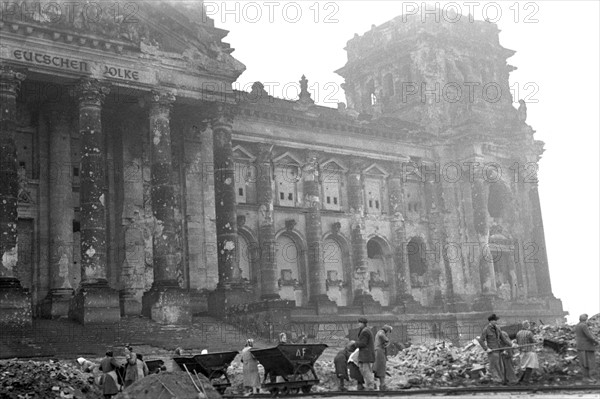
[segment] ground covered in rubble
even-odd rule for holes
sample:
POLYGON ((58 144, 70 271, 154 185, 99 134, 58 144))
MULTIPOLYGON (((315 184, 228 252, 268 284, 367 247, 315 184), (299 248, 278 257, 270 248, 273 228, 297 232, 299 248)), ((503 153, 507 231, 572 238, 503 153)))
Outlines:
MULTIPOLYGON (((387 372, 392 376, 387 379, 388 390, 467 386, 491 383, 487 371, 487 356, 478 344, 473 342, 460 347, 446 341, 411 346, 388 358, 387 372)), ((92 374, 80 371, 74 360, 50 360, 42 361, 9 359, 0 361, 0 398, 70 398, 93 399, 102 397, 99 387, 94 384, 94 376, 99 374, 97 367, 92 374)), ((583 383, 577 357, 573 325, 551 326, 536 326, 534 330, 536 340, 541 344, 536 347, 541 367, 533 377, 533 384, 553 384, 575 385, 583 383), (542 344, 545 339, 551 339, 560 353, 542 344)), ((196 390, 187 374, 168 362, 173 355, 164 351, 159 357, 164 359, 169 372, 147 377, 128 388, 118 398, 154 398, 158 392, 171 390, 185 396, 190 393, 195 396, 196 390)), ((313 391, 332 391, 338 389, 332 360, 338 348, 329 347, 315 364, 315 370, 321 382, 313 391)), ((242 393, 242 367, 238 356, 228 370, 232 385, 228 392, 242 393)), ((589 319, 590 331, 600 339, 600 314, 589 319)), ((210 397, 219 397, 205 384, 210 397)), ((150 354, 150 347, 142 352, 150 354)), ((98 364, 100 359, 89 359, 98 364)), ((514 360, 518 365, 518 356, 514 360)), ((259 367, 262 377, 262 366, 259 367)), ((595 359, 600 363, 598 355, 595 359)))
MULTIPOLYGON (((388 357, 387 370, 390 375, 386 382, 389 390, 415 388, 458 387, 492 384, 486 369, 488 364, 486 353, 475 341, 459 348, 446 340, 423 345, 414 345, 401 351, 395 356, 388 357)), ((544 325, 534 327, 535 339, 540 343, 535 347, 539 358, 540 368, 531 379, 533 384, 572 385, 583 384, 581 372, 575 348, 575 337, 572 326, 567 325, 557 326, 544 325), (563 348, 559 353, 548 347, 542 346, 544 339, 550 339, 563 348)), ((336 350, 330 347, 327 352, 315 364, 315 370, 321 382, 313 391, 326 391, 337 390, 338 383, 335 373, 332 359, 336 350)), ((233 375, 233 387, 240 391, 242 382, 242 365, 235 361, 230 368, 230 375, 233 375)), ((600 314, 589 319, 590 332, 600 339, 600 314)), ((514 356, 515 370, 518 370, 519 358, 514 356)), ((600 367, 600 357, 595 357, 600 367)))
POLYGON ((89 399, 102 397, 99 387, 93 384, 93 374, 81 372, 73 363, 58 361, 19 361, 15 359, 0 361, 0 397, 20 399, 73 398, 89 399))

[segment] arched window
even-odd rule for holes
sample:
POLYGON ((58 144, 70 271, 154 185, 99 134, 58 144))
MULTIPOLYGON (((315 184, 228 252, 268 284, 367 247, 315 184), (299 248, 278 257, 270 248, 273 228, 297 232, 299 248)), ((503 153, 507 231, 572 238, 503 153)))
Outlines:
POLYGON ((366 85, 365 90, 365 95, 366 99, 365 104, 372 106, 373 105, 377 102, 377 99, 375 95, 375 86, 373 80, 369 80, 366 85))
POLYGON ((395 93, 394 90, 394 82, 393 77, 391 73, 389 73, 384 76, 384 91, 387 98, 393 97, 395 93))
POLYGON ((370 276, 372 281, 385 281, 385 274, 384 255, 381 246, 375 239, 372 239, 367 242, 367 255, 368 259, 370 276))
POLYGON ((411 279, 411 284, 414 286, 423 286, 425 282, 424 277, 427 271, 427 266, 424 259, 425 244, 421 238, 413 236, 407 245, 407 251, 409 268, 411 279))
POLYGON ((240 277, 248 280, 252 280, 251 269, 251 257, 252 259, 251 247, 246 239, 242 235, 238 235, 238 246, 239 266, 241 273, 240 277))
POLYGON ((281 298, 287 300, 294 300, 299 307, 301 304, 301 294, 296 294, 301 290, 300 285, 299 264, 301 252, 292 238, 282 233, 277 239, 276 255, 280 289, 279 292, 281 298))
POLYGON ((337 241, 331 238, 326 238, 323 243, 323 261, 328 281, 339 281, 343 280, 343 256, 341 248, 337 241))
POLYGON ((508 189, 503 183, 499 182, 495 182, 490 184, 488 196, 488 211, 491 217, 496 218, 501 218, 505 211, 506 204, 511 200, 510 193, 508 189))

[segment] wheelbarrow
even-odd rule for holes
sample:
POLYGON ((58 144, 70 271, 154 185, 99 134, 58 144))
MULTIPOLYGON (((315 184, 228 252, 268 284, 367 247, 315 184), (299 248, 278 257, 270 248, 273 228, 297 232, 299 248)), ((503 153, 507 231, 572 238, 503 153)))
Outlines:
POLYGON ((319 380, 314 369, 314 363, 328 346, 325 344, 280 344, 276 347, 264 349, 252 349, 251 352, 257 360, 263 365, 265 373, 262 388, 268 390, 274 396, 280 394, 297 394, 300 390, 304 393, 309 393, 314 385, 318 384, 319 380), (277 377, 280 377, 281 381, 277 381, 277 377))

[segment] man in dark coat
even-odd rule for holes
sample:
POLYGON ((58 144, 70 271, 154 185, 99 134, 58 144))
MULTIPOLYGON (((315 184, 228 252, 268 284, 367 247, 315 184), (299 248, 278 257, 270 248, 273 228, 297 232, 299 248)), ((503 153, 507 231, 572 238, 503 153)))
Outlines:
POLYGON ((583 313, 579 318, 580 322, 576 325, 574 330, 575 334, 579 361, 583 371, 583 378, 589 382, 594 382, 595 380, 592 376, 596 370, 595 347, 598 343, 598 342, 589 330, 587 323, 588 315, 583 313))
POLYGON ((501 331, 497 324, 498 318, 496 314, 493 314, 488 317, 488 325, 483 330, 479 342, 482 347, 488 354, 489 366, 493 382, 502 383, 504 380, 504 373, 501 362, 500 353, 497 349, 501 348, 501 331))
POLYGON ((362 317, 358 319, 360 328, 358 335, 357 347, 359 348, 359 355, 358 359, 359 363, 359 368, 365 381, 365 386, 359 383, 358 390, 364 390, 365 388, 369 390, 374 388, 373 364, 375 360, 375 353, 374 338, 371 329, 366 326, 368 322, 366 318, 362 317))
POLYGON ((339 391, 347 391, 347 389, 344 385, 344 380, 349 380, 348 371, 348 360, 350 356, 356 349, 356 345, 355 341, 350 341, 346 347, 338 352, 334 359, 334 363, 336 375, 339 380, 339 391))

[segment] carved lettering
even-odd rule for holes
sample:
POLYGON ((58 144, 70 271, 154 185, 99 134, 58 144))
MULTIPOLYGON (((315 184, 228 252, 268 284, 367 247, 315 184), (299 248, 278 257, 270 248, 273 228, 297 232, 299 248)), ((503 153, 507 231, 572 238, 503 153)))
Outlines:
POLYGON ((104 65, 104 75, 113 78, 118 78, 128 80, 139 81, 139 75, 138 71, 134 71, 126 68, 115 67, 104 65))
POLYGON ((89 67, 87 62, 57 56, 53 56, 48 54, 37 52, 15 49, 12 54, 15 60, 23 60, 31 63, 43 65, 47 65, 80 72, 89 72, 89 67))

